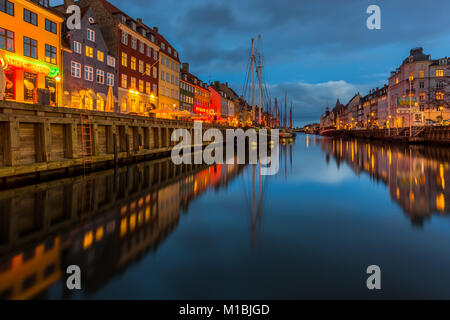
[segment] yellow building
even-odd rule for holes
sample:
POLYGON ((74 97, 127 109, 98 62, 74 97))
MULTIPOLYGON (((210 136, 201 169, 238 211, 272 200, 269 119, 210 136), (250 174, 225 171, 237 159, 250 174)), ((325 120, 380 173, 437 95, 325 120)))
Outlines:
POLYGON ((49 89, 50 105, 61 105, 61 54, 61 28, 64 18, 51 9, 32 1, 26 0, 1 0, 0 5, 0 63, 5 74, 6 82, 5 95, 7 100, 30 103, 39 103, 38 89, 43 88, 49 89))
POLYGON ((160 43, 159 75, 159 108, 162 109, 166 108, 179 109, 179 90, 180 60, 177 52, 168 42, 164 37, 159 34, 158 35, 160 43))

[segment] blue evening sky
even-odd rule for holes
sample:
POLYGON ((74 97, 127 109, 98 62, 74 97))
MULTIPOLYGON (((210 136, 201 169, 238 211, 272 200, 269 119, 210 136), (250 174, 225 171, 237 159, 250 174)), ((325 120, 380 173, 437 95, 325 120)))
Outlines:
POLYGON ((111 2, 134 18, 141 17, 148 26, 156 26, 179 52, 182 62, 189 62, 191 71, 205 81, 217 81, 228 82, 238 94, 242 94, 247 72, 251 38, 261 34, 262 38, 264 77, 272 97, 282 97, 287 90, 289 103, 293 101, 295 124, 301 125, 318 120, 327 104, 333 107, 338 97, 344 104, 358 91, 364 95, 369 89, 382 86, 390 73, 409 55, 409 50, 414 47, 424 47, 424 52, 438 58, 450 55, 449 12, 450 4, 448 0, 425 1, 421 0, 347 0, 343 1, 329 0, 229 0, 225 1, 201 0, 131 0, 125 1, 111 0, 111 2), (381 30, 370 30, 366 29, 367 7, 375 3, 381 7, 381 30))

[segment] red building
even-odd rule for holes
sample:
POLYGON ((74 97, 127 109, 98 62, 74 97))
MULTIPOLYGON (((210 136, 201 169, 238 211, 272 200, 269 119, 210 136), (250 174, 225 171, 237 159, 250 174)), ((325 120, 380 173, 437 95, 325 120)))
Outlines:
POLYGON ((106 0, 81 0, 77 2, 80 6, 88 5, 92 8, 98 20, 97 22, 107 43, 107 45, 117 58, 118 80, 118 102, 120 112, 145 114, 152 109, 156 109, 158 102, 159 49, 158 32, 156 28, 150 28, 143 23, 139 18, 135 20, 106 0))
POLYGON ((210 86, 209 85, 208 89, 210 93, 210 109, 209 114, 213 121, 214 120, 220 120, 221 116, 221 96, 215 89, 210 86))

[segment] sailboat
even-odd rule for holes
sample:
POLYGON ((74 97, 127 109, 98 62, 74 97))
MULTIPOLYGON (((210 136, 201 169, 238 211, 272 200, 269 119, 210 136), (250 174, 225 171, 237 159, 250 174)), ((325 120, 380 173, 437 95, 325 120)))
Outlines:
MULTIPOLYGON (((282 114, 283 120, 283 127, 279 134, 281 140, 282 139, 290 139, 294 137, 296 135, 295 134, 292 129, 292 107, 291 105, 290 114, 290 127, 288 130, 287 125, 287 92, 285 96, 284 116, 284 118, 282 114)), ((281 112, 283 113, 283 108, 281 108, 282 110, 281 112)))

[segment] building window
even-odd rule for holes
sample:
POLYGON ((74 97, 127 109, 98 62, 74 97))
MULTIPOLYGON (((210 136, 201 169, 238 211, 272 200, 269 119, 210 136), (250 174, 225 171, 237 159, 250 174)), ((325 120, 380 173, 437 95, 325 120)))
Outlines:
POLYGON ((395 83, 398 84, 399 82, 399 78, 396 78, 395 83))
POLYGON ((146 82, 146 93, 149 94, 151 93, 151 84, 148 82, 146 82))
POLYGON ((436 77, 443 77, 444 75, 444 71, 443 69, 439 69, 437 70, 436 71, 436 77))
POLYGON ((175 50, 174 53, 175 58, 177 58, 178 54, 175 50))
POLYGON ((115 58, 111 56, 108 55, 107 58, 107 65, 113 67, 115 67, 115 58))
POLYGON ((139 60, 139 71, 140 73, 144 73, 144 62, 141 60, 139 60))
POLYGON ((102 70, 97 69, 96 72, 96 82, 102 84, 104 84, 105 80, 104 71, 102 70))
POLYGON ((136 59, 135 57, 131 57, 130 63, 130 67, 132 70, 136 70, 136 59))
POLYGON ((104 60, 104 53, 102 51, 98 50, 97 53, 97 60, 103 62, 104 60))
POLYGON ((144 54, 145 52, 145 47, 144 43, 140 42, 139 49, 140 53, 144 54))
POLYGON ((80 42, 74 41, 73 42, 72 46, 73 52, 80 54, 81 54, 82 46, 80 42))
POLYGON ((165 49, 165 44, 163 43, 161 43, 161 47, 164 51, 165 49))
POLYGON ((106 81, 108 86, 114 86, 114 74, 110 73, 107 73, 107 76, 106 81))
POLYGON ((140 92, 144 92, 144 84, 143 80, 139 80, 139 90, 140 92))
POLYGON ((56 23, 50 20, 46 19, 45 20, 45 30, 46 30, 52 33, 57 34, 57 27, 56 23))
POLYGON ((87 29, 87 39, 90 41, 95 42, 95 31, 91 30, 92 29, 87 29))
POLYGON ((420 100, 423 101, 425 100, 425 94, 426 93, 422 92, 420 94, 420 100))
POLYGON ((128 34, 126 32, 122 31, 122 44, 127 45, 128 45, 128 34))
POLYGON ((81 78, 81 64, 73 61, 71 63, 71 75, 72 77, 81 78))
POLYGON ((93 58, 93 48, 88 46, 85 47, 86 55, 88 57, 93 58))
POLYGON ((14 32, 10 31, 6 29, 0 28, 0 49, 1 49, 13 52, 15 51, 14 46, 14 32))
POLYGON ((24 36, 24 54, 25 56, 37 59, 37 41, 28 37, 24 36))
POLYGON ((9 15, 14 16, 14 3, 11 2, 6 0, 0 0, 0 11, 1 11, 9 15))
POLYGON ((84 73, 85 80, 92 81, 93 81, 93 67, 87 66, 85 66, 85 75, 84 73))
POLYGON ((157 70, 155 66, 153 69, 153 78, 155 78, 156 80, 157 76, 157 70))
POLYGON ((127 88, 127 75, 123 74, 122 73, 121 80, 121 85, 123 88, 127 88))
POLYGON ((146 64, 146 72, 145 72, 147 76, 151 76, 151 66, 148 64, 146 64))
POLYGON ((146 48, 146 55, 149 57, 151 57, 151 48, 152 47, 148 46, 146 48))
POLYGON ((155 84, 153 84, 152 88, 153 86, 153 91, 156 95, 157 91, 157 85, 155 84))
POLYGON ((436 95, 436 100, 443 100, 444 98, 444 93, 442 92, 437 92, 436 95))
POLYGON ((165 80, 165 75, 164 71, 161 71, 161 80, 165 80))
POLYGON ((419 78, 424 78, 425 77, 425 73, 424 70, 420 70, 419 73, 419 78))
POLYGON ((153 53, 153 59, 156 60, 158 59, 158 52, 154 50, 153 53))
POLYGON ((436 83, 436 87, 439 88, 443 88, 444 87, 444 83, 441 81, 440 81, 436 83))
POLYGON ((122 66, 127 67, 127 54, 122 52, 122 66))
POLYGON ((424 87, 424 82, 422 81, 423 82, 419 82, 419 88, 423 89, 424 87))
POLYGON ((57 53, 56 47, 54 47, 48 44, 45 44, 45 61, 49 63, 55 64, 57 63, 56 58, 56 51, 57 53))
POLYGON ((26 9, 24 9, 24 21, 34 25, 37 26, 37 14, 26 9))
POLYGON ((136 89, 136 79, 135 77, 131 77, 130 86, 132 89, 136 89))
POLYGON ((133 38, 132 36, 131 41, 131 45, 132 49, 135 49, 136 51, 137 46, 137 42, 136 38, 133 38))

